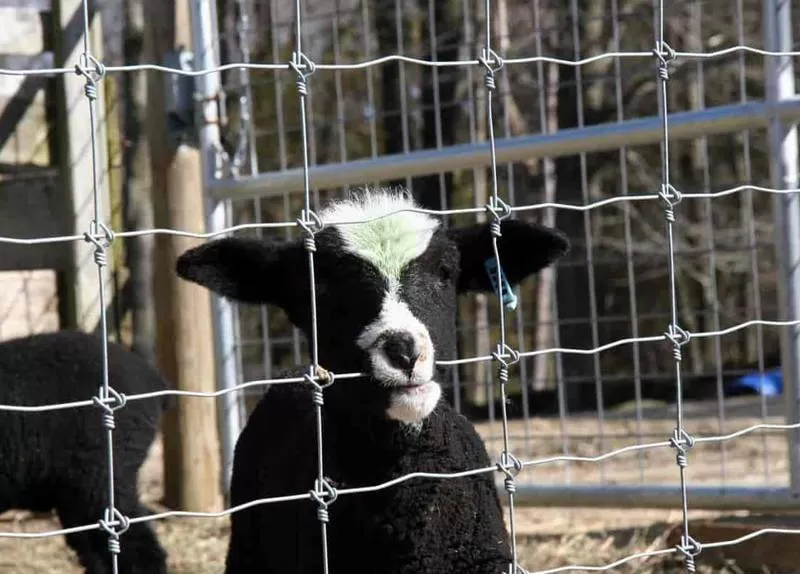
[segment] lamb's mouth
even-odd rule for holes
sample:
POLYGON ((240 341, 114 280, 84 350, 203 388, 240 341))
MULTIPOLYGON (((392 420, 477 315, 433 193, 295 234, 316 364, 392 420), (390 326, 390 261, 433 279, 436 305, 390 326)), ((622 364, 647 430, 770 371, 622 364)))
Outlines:
POLYGON ((390 385, 388 389, 390 398, 387 413, 391 419, 414 425, 420 424, 435 408, 441 396, 441 387, 434 379, 426 381, 408 380, 390 385))
POLYGON ((394 386, 391 391, 400 394, 404 394, 411 395, 421 393, 432 388, 432 386, 436 384, 434 381, 427 381, 425 382, 417 383, 417 382, 394 386))

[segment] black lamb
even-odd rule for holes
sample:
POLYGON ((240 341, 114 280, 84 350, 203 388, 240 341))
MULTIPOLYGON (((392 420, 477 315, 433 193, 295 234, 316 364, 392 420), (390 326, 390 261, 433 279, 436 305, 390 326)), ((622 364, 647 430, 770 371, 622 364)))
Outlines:
MULTIPOLYGON (((108 484, 106 433, 100 409, 94 406, 38 412, 0 411, 0 513, 13 508, 45 513, 55 509, 63 528, 97 524, 107 508, 108 484)), ((81 401, 97 396, 102 383, 102 351, 99 337, 81 332, 67 330, 12 339, 0 343, 0 405, 26 406, 81 401)), ((139 501, 137 474, 156 435, 162 411, 168 401, 162 398, 132 400, 114 413, 115 428, 113 432, 115 497, 115 506, 127 519, 147 514, 139 501)), ((120 535, 119 574, 162 574, 166 572, 166 554, 148 523, 135 523, 120 535)), ((116 392, 127 395, 165 390, 166 385, 160 374, 137 355, 114 343, 108 344, 109 384, 116 392)), ((107 532, 98 530, 65 535, 67 543, 76 553, 86 574, 103 574, 112 572, 107 532)))
MULTIPOLYGON (((326 226, 316 234, 315 279, 320 367, 335 373, 362 372, 366 377, 336 380, 324 390, 323 429, 325 483, 336 489, 373 486, 413 472, 455 473, 494 465, 474 427, 440 398, 446 371, 434 361, 455 359, 457 294, 467 292, 492 292, 485 264, 494 257, 489 223, 445 230, 434 217, 406 210, 415 206, 408 194, 378 190, 330 204, 320 215, 326 226), (344 224, 378 217, 367 223, 344 224)), ((334 574, 497 574, 508 570, 512 558, 493 471, 457 478, 413 478, 373 492, 327 496, 329 573, 334 574)), ((270 386, 251 415, 236 445, 230 501, 236 506, 256 499, 309 492, 317 479, 316 420, 312 385, 289 383, 270 386)), ((288 242, 226 237, 191 249, 178 258, 178 274, 238 302, 278 305, 308 337, 311 332, 309 270, 303 238, 288 242)), ((317 574, 323 572, 317 501, 308 500, 255 505, 233 514, 226 574, 317 574)), ((511 286, 552 263, 568 250, 568 242, 559 232, 518 220, 504 219, 498 244, 503 269, 511 286)))

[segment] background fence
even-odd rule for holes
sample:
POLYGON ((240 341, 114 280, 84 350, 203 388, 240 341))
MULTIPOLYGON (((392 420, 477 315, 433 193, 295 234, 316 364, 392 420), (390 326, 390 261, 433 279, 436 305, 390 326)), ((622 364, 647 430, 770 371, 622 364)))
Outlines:
MULTIPOLYGON (((523 284, 518 291, 520 306, 510 318, 509 345, 521 351, 538 351, 520 361, 509 401, 515 452, 530 456, 596 452, 654 441, 670 433, 677 398, 672 354, 661 336, 671 322, 669 251, 663 225, 660 89, 652 56, 659 4, 647 1, 495 2, 488 19, 482 2, 312 2, 303 2, 306 55, 313 61, 333 64, 313 76, 308 108, 309 146, 314 205, 362 184, 406 184, 426 208, 452 210, 484 206, 491 195, 483 71, 474 59, 489 30, 505 63, 497 78, 495 122, 499 185, 511 205, 533 205, 536 211, 521 213, 555 224, 569 234, 574 250, 557 268, 523 284)), ((766 71, 778 64, 784 78, 793 78, 792 60, 771 58, 743 46, 792 50, 790 21, 770 29, 770 3, 741 1, 673 2, 665 6, 666 41, 680 54, 671 64, 667 103, 671 146, 669 178, 685 199, 676 210, 674 245, 677 324, 695 336, 682 351, 684 397, 693 432, 724 434, 758 422, 781 422, 794 397, 790 383, 782 394, 754 393, 740 398, 739 377, 780 373, 779 330, 758 321, 790 317, 779 307, 776 247, 783 227, 773 208, 785 198, 753 189, 777 184, 795 189, 796 151, 793 140, 769 140, 769 125, 798 118, 794 89, 783 80, 779 92, 767 93, 766 71), (772 161, 790 165, 789 180, 769 176, 772 161)), ((229 69, 222 73, 227 121, 222 136, 229 171, 208 182, 210 195, 228 210, 224 225, 286 220, 303 206, 302 146, 294 82, 283 70, 229 69)), ((675 505, 677 474, 666 471, 658 456, 638 453, 626 464, 559 465, 530 474, 521 498, 531 504, 675 505)), ((789 504, 787 482, 797 464, 787 464, 785 434, 768 432, 703 449, 701 481, 692 498, 705 507, 789 504)), ((225 386, 272 375, 306 355, 305 343, 279 310, 223 309, 220 320, 225 386)), ((287 61, 293 49, 293 2, 219 1, 221 63, 287 61)), ((491 450, 500 450, 499 395, 490 363, 462 363, 449 385, 448 400, 479 424, 491 450)), ((483 296, 460 302, 459 356, 488 356, 499 336, 497 306, 483 296)), ((234 440, 253 401, 246 394, 230 395, 222 419, 227 426, 224 458, 229 466, 234 440)), ((446 224, 457 225, 484 213, 446 215, 446 224)))
MULTIPOLYGON (((516 500, 527 504, 680 506, 717 507, 786 509, 797 505, 799 449, 796 271, 799 223, 796 132, 786 127, 800 117, 794 85, 791 4, 785 1, 718 1, 673 3, 637 1, 494 2, 269 2, 265 7, 241 0, 222 4, 191 1, 195 73, 183 71, 200 97, 199 129, 212 232, 255 221, 254 233, 275 233, 275 222, 290 222, 279 231, 291 235, 296 215, 355 184, 400 182, 409 185, 425 207, 445 211, 448 226, 485 216, 484 206, 502 198, 522 216, 534 216, 566 230, 575 246, 567 261, 519 288, 520 305, 501 330, 501 308, 489 297, 461 302, 459 367, 448 387, 448 400, 478 423, 492 454, 513 452, 532 471, 519 475, 516 500), (734 377, 781 368, 784 382, 780 395, 732 398, 734 377), (496 343, 503 340, 522 355, 511 386, 499 386, 489 359, 496 343), (288 65, 299 43, 294 27, 302 34, 309 89, 306 109, 288 65), (681 454, 695 446, 689 487, 684 463, 675 472, 673 446, 681 454), (220 92, 224 93, 222 121, 214 122, 220 92), (215 67, 249 61, 274 63, 265 65, 215 67)), ((252 379, 271 379, 283 365, 307 363, 308 348, 280 313, 263 307, 258 314, 214 299, 222 385, 227 391, 252 379)), ((100 211, 112 203, 107 148, 88 109, 105 109, 104 91, 94 107, 65 107, 75 141, 67 148, 73 188, 84 194, 74 228, 98 233, 114 215, 100 211)), ((110 72, 134 73, 141 68, 94 66, 99 51, 65 41, 58 49, 67 67, 53 70, 1 70, 5 78, 73 73, 72 62, 83 64, 81 81, 64 82, 67 104, 110 72)), ((248 392, 221 394, 225 470, 248 407, 248 392)), ((86 308, 95 305, 104 335, 108 330, 102 268, 96 294, 75 299, 86 308)), ((52 240, 62 245, 83 235, 31 240, 28 229, 1 239, 28 249, 52 240)), ((698 550, 686 532, 681 548, 689 556, 698 550)), ((145 227, 116 236, 126 240, 154 231, 145 227)), ((78 272, 74 284, 90 285, 90 276, 78 272)), ((111 401, 107 385, 99 399, 111 401)))

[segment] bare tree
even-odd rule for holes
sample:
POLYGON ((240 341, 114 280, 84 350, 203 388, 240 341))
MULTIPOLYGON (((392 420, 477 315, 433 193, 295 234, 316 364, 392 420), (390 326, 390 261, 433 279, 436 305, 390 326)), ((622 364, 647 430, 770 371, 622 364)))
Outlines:
MULTIPOLYGON (((123 201, 125 225, 127 229, 145 229, 154 227, 147 139, 143 136, 145 116, 147 112, 147 85, 146 72, 136 71, 123 74, 124 106, 124 131, 125 137, 124 158, 123 201)), ((129 239, 126 244, 128 264, 130 275, 133 326, 132 349, 154 365, 156 328, 153 300, 153 265, 155 240, 153 235, 146 234, 129 239)), ((124 55, 126 63, 130 65, 145 63, 143 55, 144 15, 143 0, 124 0, 125 18, 124 55)))

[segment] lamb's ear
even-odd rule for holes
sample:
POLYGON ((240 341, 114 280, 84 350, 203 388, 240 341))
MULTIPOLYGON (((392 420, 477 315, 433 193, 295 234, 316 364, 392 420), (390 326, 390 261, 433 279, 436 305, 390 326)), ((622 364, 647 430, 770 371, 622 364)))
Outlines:
POLYGON ((298 257, 302 255, 302 248, 298 241, 283 242, 246 238, 229 237, 209 242, 185 251, 178 259, 176 265, 176 273, 184 279, 201 285, 220 295, 243 303, 272 304, 284 307, 286 303, 286 295, 292 293, 294 288, 292 284, 302 274, 303 266, 295 266, 298 257))
MULTIPOLYGON (((503 271, 508 282, 513 287, 530 275, 550 265, 568 252, 570 246, 566 236, 558 230, 519 220, 506 219, 501 222, 501 236, 498 240, 498 250, 503 271)), ((475 291, 490 292, 493 288, 486 267, 486 261, 495 258, 491 240, 490 223, 481 223, 465 227, 448 229, 448 235, 457 244, 460 254, 460 273, 457 286, 459 292, 475 291)))

